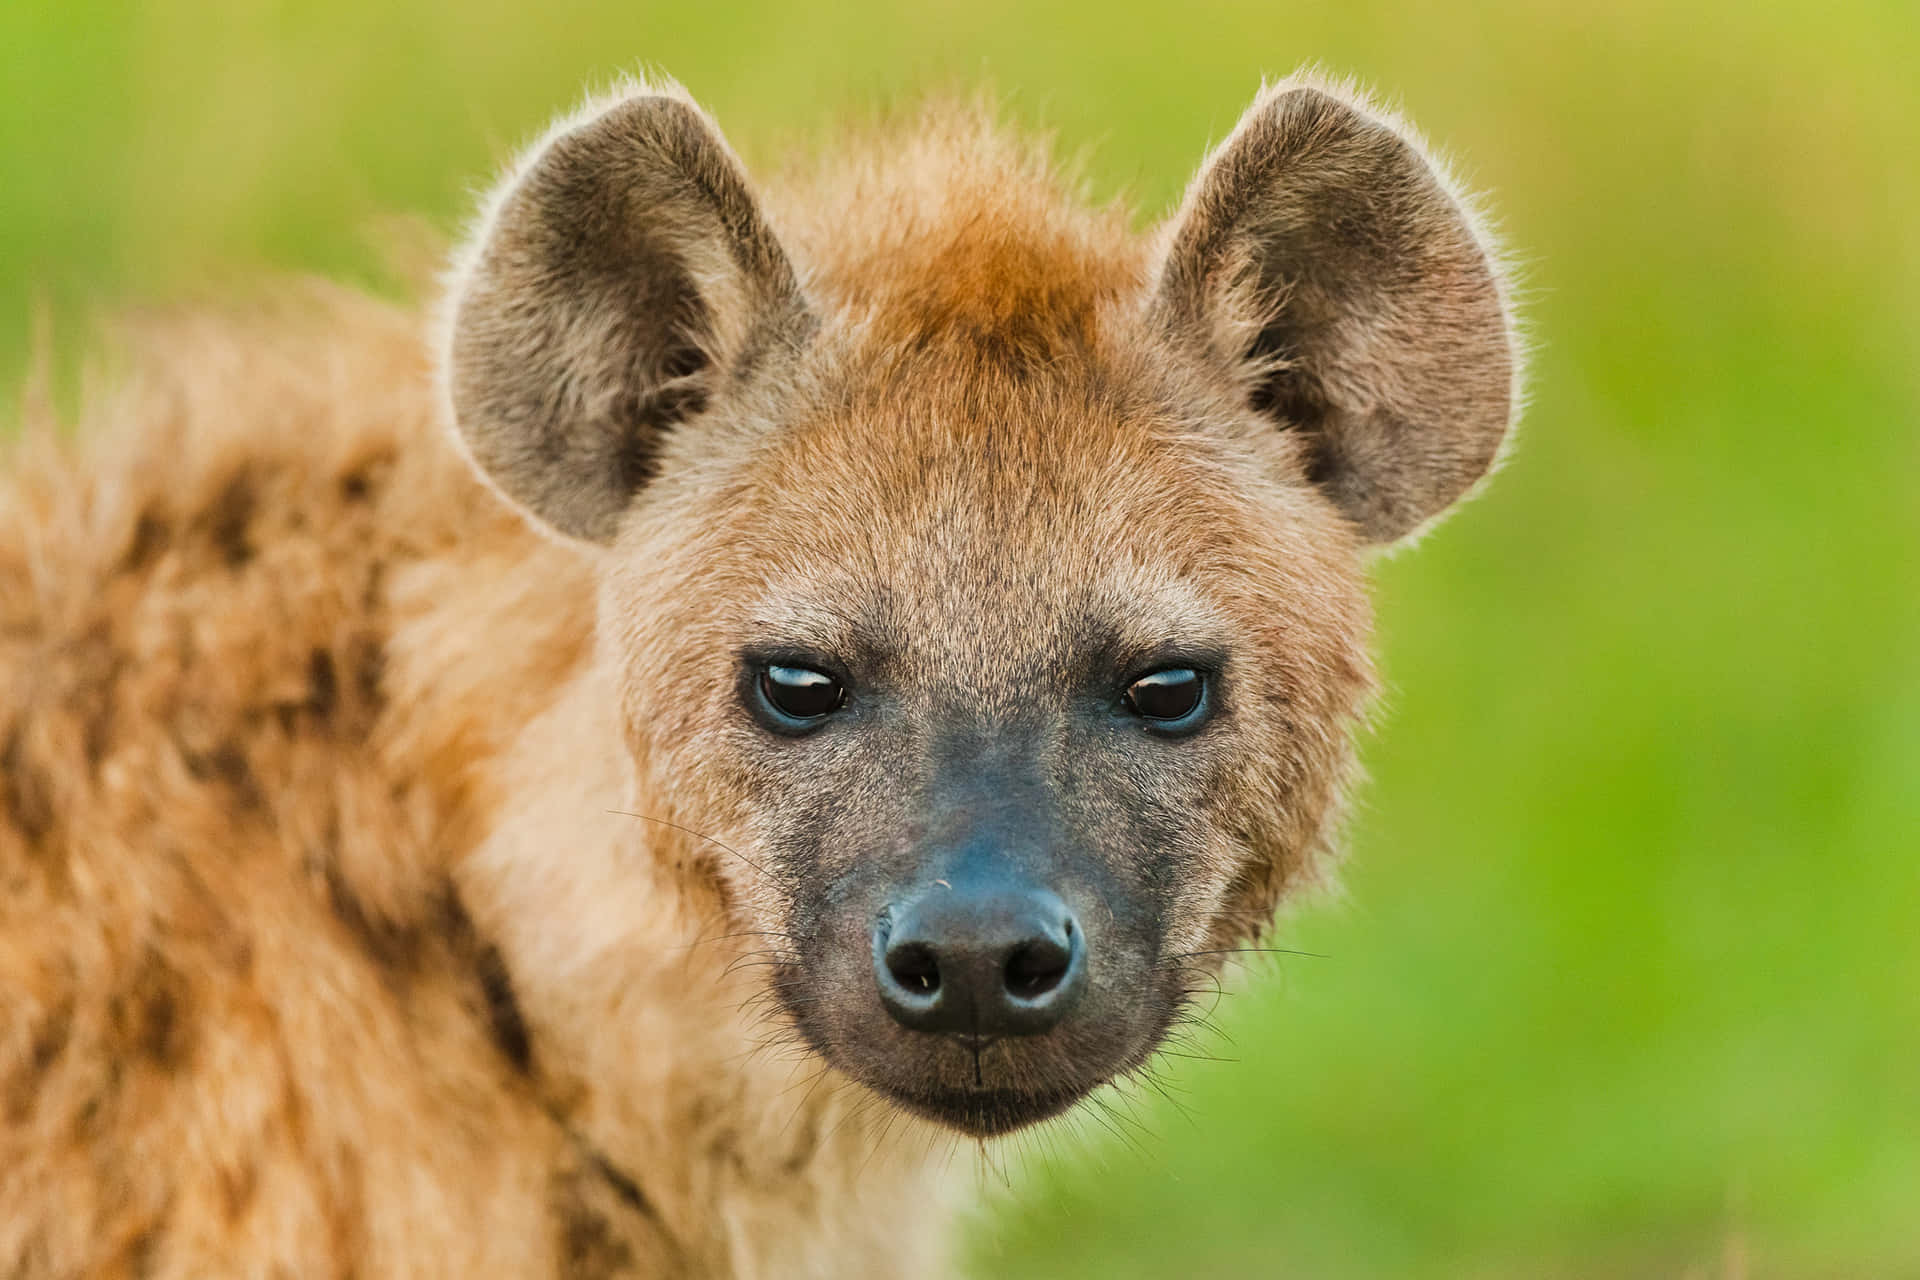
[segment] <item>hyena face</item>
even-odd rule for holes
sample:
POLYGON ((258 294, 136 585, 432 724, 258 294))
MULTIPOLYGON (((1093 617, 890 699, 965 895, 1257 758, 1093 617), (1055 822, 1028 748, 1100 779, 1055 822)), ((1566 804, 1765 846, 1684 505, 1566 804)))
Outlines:
POLYGON ((602 652, 618 673, 623 728, 652 816, 701 833, 738 928, 766 938, 771 990, 815 1051, 899 1104, 971 1133, 998 1133, 1058 1112, 1150 1055, 1221 951, 1259 930, 1285 889, 1310 873, 1348 767, 1350 727, 1370 687, 1358 554, 1431 520, 1488 470, 1509 423, 1515 363, 1501 285, 1471 219, 1407 135, 1330 90, 1294 84, 1262 95, 1154 243, 1099 232, 1093 217, 1033 204, 1030 173, 911 174, 876 213, 781 244, 712 125, 678 94, 639 91, 557 129, 502 187, 469 251, 450 303, 447 383, 464 444, 500 491, 603 560, 602 652))
POLYGON ((995 1132, 1056 1111, 1151 1051, 1210 958, 1271 909, 1270 881, 1299 869, 1341 768, 1346 722, 1365 688, 1362 603, 1349 568, 1353 540, 1333 513, 1274 481, 1271 460, 1213 441, 1174 380, 1121 387, 1097 355, 1019 376, 930 355, 855 373, 825 338, 798 359, 826 367, 781 383, 778 437, 697 492, 666 481, 617 539, 607 614, 637 621, 613 647, 624 665, 628 731, 661 780, 697 776, 723 792, 725 807, 700 797, 671 820, 712 832, 753 862, 722 858, 753 928, 774 932, 775 988, 811 1044, 848 1071, 906 1105, 976 1132, 995 1132))

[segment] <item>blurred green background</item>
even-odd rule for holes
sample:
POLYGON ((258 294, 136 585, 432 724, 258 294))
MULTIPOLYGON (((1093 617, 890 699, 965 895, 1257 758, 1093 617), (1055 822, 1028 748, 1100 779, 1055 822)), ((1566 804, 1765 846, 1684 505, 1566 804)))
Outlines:
POLYGON ((567 0, 513 6, 464 0, 108 4, 6 0, 0 22, 0 372, 17 384, 35 309, 50 314, 63 353, 84 348, 90 309, 295 267, 376 283, 380 217, 416 211, 451 226, 474 184, 587 83, 646 62, 679 76, 717 115, 750 161, 843 117, 935 85, 997 84, 1015 115, 1090 148, 1096 184, 1157 217, 1267 74, 1315 59, 1393 93, 1493 199, 1526 271, 1537 355, 1521 449, 1491 493, 1416 552, 1380 565, 1381 646, 1391 688, 1355 830, 1346 895, 1295 912, 1277 940, 1327 957, 1279 957, 1217 1006, 1207 1061, 1169 1059, 1167 1090, 1115 1101, 1117 1135, 1094 1119, 1001 1153, 1012 1172, 965 1237, 978 1276, 1920 1276, 1920 72, 1920 14, 1909 0, 1747 3, 1185 4, 670 5, 567 0))

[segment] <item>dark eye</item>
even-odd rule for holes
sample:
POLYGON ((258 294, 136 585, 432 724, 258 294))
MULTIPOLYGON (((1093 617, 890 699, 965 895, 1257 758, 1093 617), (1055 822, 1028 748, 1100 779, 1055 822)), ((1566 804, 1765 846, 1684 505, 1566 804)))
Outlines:
POLYGON ((771 709, 779 715, 795 722, 817 721, 838 709, 845 700, 845 688, 832 676, 810 668, 770 665, 761 670, 758 683, 760 694, 771 709))
POLYGON ((1188 668, 1169 668, 1140 677, 1126 688, 1123 701, 1130 712, 1162 727, 1183 727, 1179 723, 1196 718, 1204 702, 1205 680, 1198 671, 1188 668))

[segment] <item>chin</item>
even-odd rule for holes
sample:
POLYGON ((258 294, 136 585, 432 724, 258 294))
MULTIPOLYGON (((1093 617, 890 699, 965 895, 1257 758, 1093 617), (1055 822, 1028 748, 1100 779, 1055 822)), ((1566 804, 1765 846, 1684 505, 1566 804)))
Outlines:
POLYGON ((877 1092, 905 1110, 970 1137, 987 1138, 1002 1136, 1067 1112, 1096 1087, 1098 1082, 1081 1087, 1041 1092, 991 1087, 956 1087, 934 1084, 921 1086, 873 1085, 877 1092))
POLYGON ((1116 1077, 1150 1059, 1173 1015, 1169 1008, 1147 1023, 1099 1028, 1080 1026, 1050 1035, 996 1038, 975 1049, 966 1039, 871 1026, 828 1038, 802 1027, 814 1050, 846 1075, 897 1108, 961 1134, 982 1139, 1007 1135, 1066 1113, 1116 1077))

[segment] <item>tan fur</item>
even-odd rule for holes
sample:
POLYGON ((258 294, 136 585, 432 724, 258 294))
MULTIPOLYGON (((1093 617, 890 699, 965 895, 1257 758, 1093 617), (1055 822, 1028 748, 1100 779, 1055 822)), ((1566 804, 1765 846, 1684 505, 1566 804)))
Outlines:
POLYGON ((594 547, 542 537, 476 478, 445 427, 415 314, 320 287, 252 313, 168 316, 139 333, 140 373, 90 407, 71 447, 41 422, 11 460, 0 507, 0 1274, 917 1275, 939 1269, 948 1143, 781 1039, 747 935, 780 904, 752 858, 774 835, 737 746, 730 664, 740 639, 772 621, 831 637, 848 624, 791 591, 890 582, 909 663, 1008 688, 1081 599, 1150 601, 1153 618, 1227 628, 1263 655, 1263 716, 1211 804, 1236 816, 1234 842, 1206 849, 1169 945, 1192 952, 1258 932, 1282 894, 1314 875, 1349 767, 1348 731, 1370 688, 1358 532, 1309 484, 1296 441, 1246 411, 1234 376, 1163 340, 1149 300, 1161 249, 1116 211, 1090 214, 1033 151, 966 111, 932 115, 776 192, 766 208, 820 335, 774 393, 750 388, 725 422, 664 435, 651 484, 613 526, 603 505, 571 508, 594 547))

